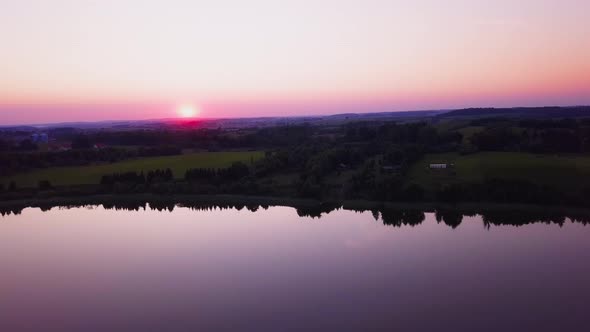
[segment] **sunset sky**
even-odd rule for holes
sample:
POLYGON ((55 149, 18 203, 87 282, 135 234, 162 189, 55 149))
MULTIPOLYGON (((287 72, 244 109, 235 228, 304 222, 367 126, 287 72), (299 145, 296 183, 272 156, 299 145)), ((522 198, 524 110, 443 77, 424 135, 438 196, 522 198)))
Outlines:
POLYGON ((180 105, 193 105, 202 117, 239 117, 454 108, 478 106, 590 105, 590 4, 589 0, 447 0, 398 1, 394 0, 266 0, 233 1, 165 0, 2 0, 0 11, 0 124, 178 117, 180 105))

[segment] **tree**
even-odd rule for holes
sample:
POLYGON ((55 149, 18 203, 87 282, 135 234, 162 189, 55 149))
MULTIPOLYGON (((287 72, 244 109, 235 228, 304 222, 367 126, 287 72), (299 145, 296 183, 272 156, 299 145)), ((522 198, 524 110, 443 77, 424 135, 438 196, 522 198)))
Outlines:
POLYGON ((407 187, 406 187, 403 193, 402 197, 404 200, 413 201, 419 201, 423 199, 424 197, 425 190, 420 186, 416 184, 411 184, 407 187))
POLYGON ((50 181, 46 180, 41 180, 40 182, 39 180, 38 186, 39 190, 48 190, 52 189, 52 185, 51 185, 50 181))
POLYGON ((18 146, 18 149, 22 151, 33 151, 38 149, 38 146, 29 139, 24 139, 26 140, 21 141, 18 146))
POLYGON ((9 150, 10 145, 4 140, 0 139, 0 151, 5 151, 9 150))
POLYGON ((168 167, 165 171, 164 176, 165 181, 172 181, 173 179, 173 174, 171 169, 169 168, 168 167))
POLYGON ((88 136, 84 135, 77 135, 72 141, 72 148, 75 149, 88 149, 92 148, 92 144, 88 136))

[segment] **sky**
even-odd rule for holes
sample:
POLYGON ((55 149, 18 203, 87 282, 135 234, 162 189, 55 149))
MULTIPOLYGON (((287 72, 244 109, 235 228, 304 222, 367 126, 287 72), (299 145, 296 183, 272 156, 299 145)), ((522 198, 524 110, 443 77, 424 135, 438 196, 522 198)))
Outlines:
POLYGON ((458 108, 590 104, 590 0, 446 0, 399 1, 395 0, 185 0, 0 0, 0 125, 73 121, 168 118, 178 116, 181 105, 190 105, 206 118, 331 114, 336 113, 458 108))

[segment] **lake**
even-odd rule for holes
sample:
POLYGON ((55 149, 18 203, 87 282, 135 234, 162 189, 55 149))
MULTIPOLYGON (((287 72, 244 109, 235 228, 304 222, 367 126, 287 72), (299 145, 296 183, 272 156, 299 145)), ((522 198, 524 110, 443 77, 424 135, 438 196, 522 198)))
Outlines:
POLYGON ((313 218, 290 207, 207 209, 198 210, 182 207, 172 209, 127 211, 94 206, 42 211, 37 208, 25 208, 19 215, 10 214, 0 218, 0 331, 394 331, 590 331, 589 307, 590 297, 590 225, 567 218, 537 222, 531 217, 516 226, 519 217, 506 213, 506 223, 501 222, 502 214, 491 216, 393 211, 356 212, 339 209, 313 218))

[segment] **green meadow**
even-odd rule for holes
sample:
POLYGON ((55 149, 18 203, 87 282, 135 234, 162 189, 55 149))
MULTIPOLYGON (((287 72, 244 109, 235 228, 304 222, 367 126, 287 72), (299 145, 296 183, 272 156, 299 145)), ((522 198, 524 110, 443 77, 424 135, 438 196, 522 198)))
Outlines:
POLYGON ((412 166, 408 174, 408 181, 418 184, 426 188, 434 188, 439 184, 460 183, 478 183, 490 178, 505 179, 525 180, 539 184, 554 186, 563 190, 578 190, 590 185, 590 156, 574 155, 539 155, 527 153, 507 152, 483 152, 469 155, 461 155, 456 153, 440 154, 428 154, 420 161, 412 166), (430 163, 454 163, 454 167, 448 169, 438 170, 429 168, 430 163))
POLYGON ((187 169, 194 168, 221 168, 230 166, 234 162, 240 161, 248 164, 263 157, 264 153, 261 151, 242 151, 238 152, 203 152, 171 156, 145 158, 129 160, 108 164, 72 167, 61 167, 35 170, 30 172, 18 174, 10 177, 5 177, 0 179, 0 183, 4 183, 5 185, 11 181, 15 181, 18 187, 33 187, 37 186, 39 181, 44 180, 49 180, 51 184, 59 186, 66 185, 91 184, 98 184, 102 175, 115 173, 117 172, 142 171, 146 172, 152 170, 170 168, 173 172, 175 178, 183 178, 187 169))

